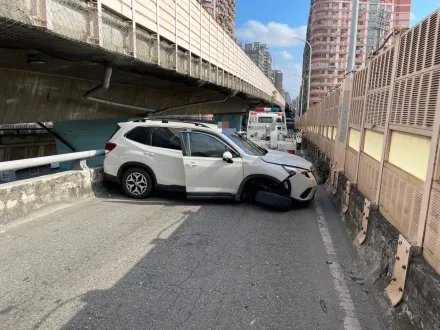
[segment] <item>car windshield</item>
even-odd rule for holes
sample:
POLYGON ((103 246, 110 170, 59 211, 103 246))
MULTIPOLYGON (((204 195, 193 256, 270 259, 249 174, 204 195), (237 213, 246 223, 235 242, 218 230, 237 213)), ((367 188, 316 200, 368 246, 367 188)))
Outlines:
POLYGON ((257 145, 232 129, 225 129, 221 132, 231 140, 247 154, 257 156, 264 156, 267 152, 267 150, 257 145))

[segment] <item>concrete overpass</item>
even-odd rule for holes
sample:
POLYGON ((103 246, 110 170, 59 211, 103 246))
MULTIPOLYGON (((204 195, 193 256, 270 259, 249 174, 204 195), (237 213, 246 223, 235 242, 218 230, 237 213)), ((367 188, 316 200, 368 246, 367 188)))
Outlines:
POLYGON ((284 108, 284 100, 281 95, 274 93, 276 89, 236 43, 217 24, 196 0, 82 0, 40 0, 32 1, 0 0, 0 75, 4 78, 0 88, 0 124, 23 122, 81 120, 125 118, 150 114, 190 114, 243 113, 253 105, 274 103, 284 108))

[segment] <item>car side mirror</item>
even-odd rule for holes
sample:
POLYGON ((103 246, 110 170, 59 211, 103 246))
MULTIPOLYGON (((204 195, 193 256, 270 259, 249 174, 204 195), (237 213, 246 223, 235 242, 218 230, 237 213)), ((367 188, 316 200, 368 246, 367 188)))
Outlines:
POLYGON ((232 153, 228 151, 227 151, 225 152, 224 153, 222 157, 224 159, 222 160, 228 163, 233 163, 232 157, 233 159, 232 153))

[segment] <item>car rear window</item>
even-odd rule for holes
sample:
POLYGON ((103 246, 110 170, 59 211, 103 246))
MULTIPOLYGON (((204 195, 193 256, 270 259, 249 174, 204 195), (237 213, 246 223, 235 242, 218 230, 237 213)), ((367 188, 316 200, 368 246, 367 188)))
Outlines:
POLYGON ((111 140, 121 128, 122 127, 118 124, 117 123, 116 127, 109 140, 111 140))
POLYGON ((130 140, 143 144, 148 145, 150 145, 150 134, 153 128, 149 127, 145 127, 139 126, 127 133, 125 137, 130 140))
POLYGON ((178 150, 182 150, 180 133, 178 129, 165 127, 157 127, 153 132, 151 145, 155 147, 178 150))

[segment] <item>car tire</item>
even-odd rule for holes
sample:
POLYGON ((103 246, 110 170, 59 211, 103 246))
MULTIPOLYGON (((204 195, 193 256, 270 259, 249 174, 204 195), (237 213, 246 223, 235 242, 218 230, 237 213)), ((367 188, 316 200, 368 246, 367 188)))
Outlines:
POLYGON ((125 194, 129 197, 137 199, 143 199, 148 197, 151 193, 153 189, 153 181, 150 174, 145 170, 141 168, 129 168, 124 174, 121 181, 122 188, 125 194))
POLYGON ((269 192, 263 191, 257 191, 255 195, 255 202, 257 202, 263 205, 273 208, 279 209, 285 211, 290 210, 292 206, 292 201, 290 198, 269 192))

